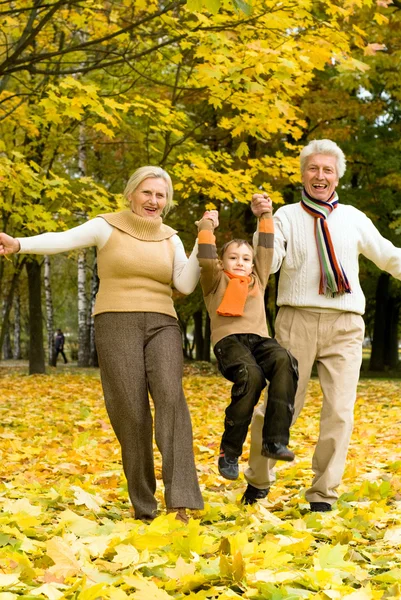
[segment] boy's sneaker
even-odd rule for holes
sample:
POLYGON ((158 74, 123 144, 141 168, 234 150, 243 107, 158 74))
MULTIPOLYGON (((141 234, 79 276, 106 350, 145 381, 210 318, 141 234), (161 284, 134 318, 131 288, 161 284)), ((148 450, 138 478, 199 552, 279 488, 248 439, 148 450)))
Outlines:
POLYGON ((293 452, 288 449, 286 445, 281 443, 273 442, 265 443, 265 441, 262 445, 261 455, 265 457, 277 460, 286 461, 290 462, 294 460, 295 456, 293 452))
POLYGON ((226 452, 221 448, 219 457, 218 462, 218 469, 220 474, 225 478, 231 480, 236 480, 239 476, 238 458, 231 455, 226 452))
POLYGON ((251 505, 255 504, 258 500, 263 499, 267 496, 270 488, 260 489, 256 488, 249 483, 246 490, 241 499, 241 503, 245 505, 251 505))

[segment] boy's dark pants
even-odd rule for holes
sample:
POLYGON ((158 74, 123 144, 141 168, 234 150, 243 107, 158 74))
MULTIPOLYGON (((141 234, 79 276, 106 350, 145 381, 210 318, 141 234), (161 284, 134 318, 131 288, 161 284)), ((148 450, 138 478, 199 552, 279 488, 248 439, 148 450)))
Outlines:
POLYGON ((298 375, 298 364, 296 359, 274 339, 261 337, 255 334, 235 334, 226 337, 219 341, 214 348, 220 371, 226 379, 234 383, 231 393, 231 404, 226 408, 225 427, 221 445, 225 451, 237 457, 241 455, 254 407, 258 402, 267 380, 269 381, 268 400, 263 429, 263 442, 277 442, 287 445, 289 441, 289 430, 292 420, 294 408, 294 399, 297 387, 298 375))

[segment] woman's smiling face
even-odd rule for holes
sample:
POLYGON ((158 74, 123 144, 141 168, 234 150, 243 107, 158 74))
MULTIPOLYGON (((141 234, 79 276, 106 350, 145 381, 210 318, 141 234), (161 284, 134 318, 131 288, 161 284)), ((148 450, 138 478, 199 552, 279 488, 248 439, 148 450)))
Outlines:
POLYGON ((152 219, 160 216, 167 202, 167 183, 160 177, 150 177, 142 181, 130 196, 130 204, 132 212, 144 218, 152 219))
POLYGON ((302 178, 303 185, 307 193, 313 198, 320 200, 327 201, 331 197, 337 186, 339 181, 337 173, 336 159, 333 155, 323 154, 312 154, 307 160, 302 178))

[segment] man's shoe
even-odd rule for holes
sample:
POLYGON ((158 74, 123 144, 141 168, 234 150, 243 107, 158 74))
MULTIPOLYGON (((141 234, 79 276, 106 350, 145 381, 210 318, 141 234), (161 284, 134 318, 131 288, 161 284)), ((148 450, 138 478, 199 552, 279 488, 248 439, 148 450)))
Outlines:
POLYGON ((241 499, 241 503, 245 505, 251 505, 255 504, 258 500, 263 499, 267 496, 270 488, 259 489, 255 487, 248 483, 246 490, 241 499))
POLYGON ((221 448, 220 455, 218 461, 218 468, 220 475, 227 479, 232 480, 236 480, 239 476, 238 458, 228 454, 221 448))
POLYGON ((310 511, 313 512, 328 512, 332 510, 331 506, 329 503, 323 502, 310 502, 310 511))
POLYGON ((293 452, 288 449, 286 445, 281 443, 273 442, 265 443, 265 441, 262 445, 261 455, 265 457, 277 460, 286 461, 290 462, 294 460, 295 456, 293 452))

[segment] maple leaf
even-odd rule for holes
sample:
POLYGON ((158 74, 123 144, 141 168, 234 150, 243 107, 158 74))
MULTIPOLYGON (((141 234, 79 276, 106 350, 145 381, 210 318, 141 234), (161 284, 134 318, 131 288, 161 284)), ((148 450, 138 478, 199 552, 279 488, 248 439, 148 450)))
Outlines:
POLYGON ((140 556, 138 551, 133 545, 122 544, 115 547, 116 554, 113 559, 113 562, 119 563, 121 566, 121 568, 125 568, 131 565, 137 564, 140 560, 140 556))
POLYGON ((196 568, 195 564, 191 563, 186 563, 182 557, 178 557, 175 568, 165 568, 165 572, 167 576, 173 579, 181 579, 189 575, 194 575, 196 568))
POLYGON ((78 486, 71 486, 71 488, 74 492, 75 497, 75 501, 74 501, 76 505, 84 505, 88 508, 96 512, 99 512, 104 501, 100 495, 87 492, 78 486))
POLYGON ((47 542, 46 549, 46 554, 55 562, 54 566, 50 567, 49 571, 59 577, 67 577, 79 573, 81 569, 81 565, 76 558, 74 553, 69 545, 60 537, 54 537, 47 542))

